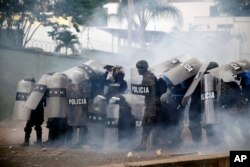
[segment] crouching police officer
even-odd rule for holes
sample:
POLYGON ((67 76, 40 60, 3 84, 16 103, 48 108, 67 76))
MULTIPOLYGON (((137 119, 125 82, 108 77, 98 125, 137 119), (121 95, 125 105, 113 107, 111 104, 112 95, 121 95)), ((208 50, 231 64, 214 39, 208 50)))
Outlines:
POLYGON ((44 111, 45 101, 46 103, 45 98, 42 98, 42 99, 38 105, 36 109, 31 111, 30 119, 28 120, 24 129, 25 135, 24 144, 23 142, 22 146, 29 146, 29 143, 30 135, 32 131, 32 127, 36 126, 34 128, 36 132, 37 141, 34 143, 37 145, 41 145, 42 143, 42 128, 41 126, 44 120, 44 111))
MULTIPOLYGON (((25 135, 24 139, 24 143, 20 145, 25 146, 29 146, 30 135, 32 131, 32 127, 36 126, 35 127, 36 135, 36 139, 37 139, 35 143, 37 145, 41 145, 42 143, 42 129, 41 125, 43 124, 44 118, 44 106, 46 106, 46 101, 44 96, 43 96, 41 101, 40 102, 37 106, 35 110, 31 110, 30 117, 30 118, 31 119, 27 120, 26 125, 24 129, 25 135)), ((32 78, 31 81, 34 82, 35 82, 34 78, 32 78)))

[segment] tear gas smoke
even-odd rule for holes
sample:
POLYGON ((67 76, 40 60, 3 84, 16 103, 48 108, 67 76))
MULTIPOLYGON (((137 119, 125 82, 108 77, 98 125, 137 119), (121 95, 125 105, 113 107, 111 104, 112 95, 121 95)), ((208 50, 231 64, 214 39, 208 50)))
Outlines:
MULTIPOLYGON (((224 64, 233 60, 237 60, 239 57, 228 57, 228 52, 227 48, 230 44, 227 37, 223 38, 217 36, 217 33, 187 32, 176 31, 171 33, 158 42, 151 44, 149 49, 143 52, 130 48, 126 48, 117 55, 107 54, 106 55, 97 53, 95 56, 89 58, 99 61, 105 64, 120 65, 124 67, 125 73, 125 78, 130 86, 131 74, 130 68, 135 68, 136 61, 143 59, 148 61, 151 68, 158 64, 175 57, 179 55, 190 55, 190 57, 194 57, 201 58, 207 61, 215 61, 220 64, 224 64)), ((184 148, 183 152, 186 152, 198 149, 203 152, 216 150, 217 151, 224 151, 229 149, 246 148, 244 144, 246 144, 249 138, 249 124, 248 117, 235 119, 235 117, 225 113, 220 115, 223 120, 222 127, 216 130, 216 135, 222 138, 221 146, 210 147, 208 151, 205 147, 200 147, 192 145, 191 148, 184 148), (223 148, 220 150, 217 148, 223 148)), ((181 133, 177 130, 184 126, 182 122, 173 126, 166 127, 162 126, 158 126, 156 131, 154 133, 160 134, 162 144, 167 146, 172 144, 170 143, 176 139, 170 138, 176 133, 181 133)), ((120 141, 120 145, 125 146, 125 149, 130 150, 138 143, 141 135, 141 128, 136 126, 136 132, 132 139, 126 140, 125 139, 120 141)), ((120 151, 120 148, 114 147, 111 145, 106 145, 105 150, 109 152, 120 151)), ((140 120, 142 116, 137 113, 135 103, 130 100, 130 103, 135 105, 132 105, 132 113, 137 115, 140 120)), ((97 144, 103 145, 103 139, 95 138, 97 144)), ((139 98, 139 102, 143 102, 143 98, 139 98)), ((143 113, 143 109, 139 108, 139 112, 143 113)), ((11 134, 9 138, 15 138, 11 134)), ((88 129, 94 131, 97 129, 88 129)), ((184 141, 186 140, 186 136, 184 136, 184 141)), ((22 124, 17 126, 22 127, 22 124)), ((99 19, 93 18, 97 21, 99 19)), ((127 93, 129 93, 128 89, 127 93)))

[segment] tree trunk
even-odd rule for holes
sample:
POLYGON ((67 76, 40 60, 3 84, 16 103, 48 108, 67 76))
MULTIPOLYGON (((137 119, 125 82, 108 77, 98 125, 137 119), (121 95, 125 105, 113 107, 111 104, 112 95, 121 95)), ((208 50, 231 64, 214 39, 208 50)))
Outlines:
POLYGON ((140 32, 139 37, 139 44, 141 49, 146 49, 146 44, 145 46, 146 42, 145 31, 145 27, 141 26, 140 29, 139 34, 140 32))

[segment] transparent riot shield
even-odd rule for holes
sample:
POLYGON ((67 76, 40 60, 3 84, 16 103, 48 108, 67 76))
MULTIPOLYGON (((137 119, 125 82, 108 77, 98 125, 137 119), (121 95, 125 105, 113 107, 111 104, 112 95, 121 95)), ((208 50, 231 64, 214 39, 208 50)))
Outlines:
POLYGON ((220 93, 220 87, 219 80, 217 79, 212 75, 208 73, 209 74, 204 74, 201 80, 201 97, 202 115, 202 124, 205 125, 215 124, 218 123, 219 119, 218 114, 218 107, 217 109, 220 93))
POLYGON ((187 105, 190 98, 197 86, 203 77, 203 75, 207 68, 209 64, 209 62, 204 62, 200 67, 190 86, 189 87, 182 100, 182 104, 183 106, 187 105))
POLYGON ((144 98, 143 96, 139 96, 134 94, 125 94, 122 96, 124 96, 126 100, 129 104, 131 108, 131 112, 135 119, 135 134, 131 141, 130 141, 133 146, 133 144, 135 145, 139 143, 141 139, 142 131, 142 120, 144 115, 145 107, 144 98))
POLYGON ((65 74, 59 73, 55 73, 48 78, 47 86, 48 86, 46 94, 46 104, 45 111, 48 118, 65 118, 66 116, 67 109, 67 105, 66 90, 68 82, 68 78, 65 74))
POLYGON ((241 60, 235 61, 228 64, 223 65, 219 67, 209 70, 209 72, 217 78, 221 79, 225 82, 235 81, 235 79, 234 75, 240 74, 241 73, 246 70, 250 70, 250 61, 243 59, 241 60))
POLYGON ((109 65, 105 65, 100 62, 92 60, 90 60, 80 65, 79 67, 83 69, 89 76, 91 81, 92 87, 92 96, 94 97, 100 94, 103 94, 107 70, 114 66, 109 65))
POLYGON ((181 56, 177 56, 170 59, 162 62, 163 63, 156 64, 158 65, 153 66, 154 71, 153 72, 157 77, 168 71, 173 68, 181 64, 182 62, 187 60, 188 58, 188 56, 184 55, 179 55, 181 56))
POLYGON ((67 101, 68 106, 67 113, 67 121, 68 125, 73 126, 86 126, 88 117, 87 118, 88 110, 89 97, 87 93, 86 95, 84 90, 88 88, 87 86, 86 88, 83 86, 88 84, 76 84, 72 83, 68 85, 66 93, 67 95, 67 101))
POLYGON ((29 120, 30 118, 31 110, 24 106, 27 99, 33 89, 35 85, 35 81, 34 80, 30 80, 24 79, 26 80, 22 79, 24 80, 20 80, 18 83, 16 95, 15 106, 14 105, 13 119, 16 120, 29 120))
POLYGON ((45 94, 45 93, 47 89, 48 79, 51 75, 52 74, 44 74, 37 83, 32 91, 30 95, 25 103, 25 107, 26 107, 30 109, 35 110, 38 105, 45 94))
POLYGON ((192 58, 188 60, 175 67, 163 74, 164 77, 168 78, 170 82, 174 85, 176 85, 182 82, 191 77, 196 75, 202 63, 201 62, 201 61, 195 58, 192 58))
POLYGON ((77 66, 70 69, 63 72, 63 73, 67 75, 71 82, 68 86, 67 89, 67 97, 68 103, 67 101, 68 106, 67 113, 67 123, 71 126, 80 126, 87 125, 88 102, 89 99, 91 94, 91 85, 90 80, 89 82, 90 77, 86 70, 84 70, 81 66, 77 66))
POLYGON ((140 96, 132 94, 123 94, 123 96, 129 104, 131 107, 131 111, 133 116, 134 114, 136 121, 136 126, 139 127, 142 125, 142 119, 144 114, 145 106, 144 101, 144 97, 142 96, 140 96))
POLYGON ((106 117, 106 113, 107 101, 105 97, 100 95, 97 95, 94 99, 89 101, 88 123, 88 130, 89 144, 94 147, 99 147, 97 148, 103 147, 104 139, 104 133, 106 117))
POLYGON ((105 67, 107 65, 105 65, 100 62, 92 60, 88 61, 82 64, 80 67, 84 70, 91 76, 93 76, 93 74, 100 75, 104 74, 106 70, 105 67))
POLYGON ((78 84, 86 80, 90 80, 88 79, 90 78, 88 74, 85 70, 83 70, 81 66, 77 66, 75 67, 74 67, 63 72, 63 74, 66 74, 69 79, 70 79, 72 83, 78 84))
POLYGON ((104 149, 106 150, 113 149, 117 148, 118 144, 118 130, 119 112, 119 104, 116 103, 118 103, 120 99, 116 97, 112 97, 109 101, 109 103, 107 106, 106 114, 107 112, 106 119, 104 139, 104 149))

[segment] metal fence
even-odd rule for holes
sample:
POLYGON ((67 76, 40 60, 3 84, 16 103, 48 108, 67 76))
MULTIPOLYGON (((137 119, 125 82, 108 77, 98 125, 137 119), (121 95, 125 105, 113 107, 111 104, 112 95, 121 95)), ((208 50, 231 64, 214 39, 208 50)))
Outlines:
POLYGON ((57 45, 55 42, 51 42, 38 40, 31 40, 26 44, 25 48, 33 49, 49 52, 54 52, 57 45))
MULTIPOLYGON (((89 50, 98 50, 108 52, 116 53, 118 50, 118 45, 116 45, 109 43, 104 42, 95 40, 93 39, 88 39, 90 40, 85 40, 85 41, 80 44, 82 45, 76 46, 76 47, 79 53, 81 53, 83 49, 84 50, 88 49, 89 50)), ((55 52, 55 50, 58 45, 58 43, 54 42, 43 41, 39 40, 33 40, 30 40, 25 47, 26 48, 43 51, 48 52, 55 52)), ((64 54, 66 53, 66 48, 62 48, 59 52, 59 53, 64 54)), ((67 54, 72 54, 72 52, 69 48, 67 54)))

